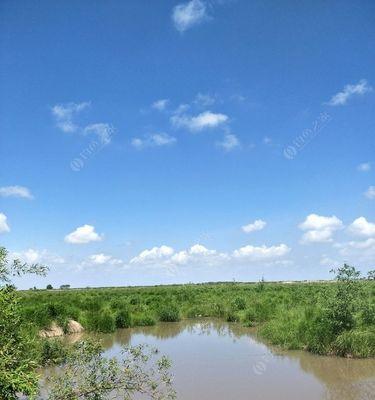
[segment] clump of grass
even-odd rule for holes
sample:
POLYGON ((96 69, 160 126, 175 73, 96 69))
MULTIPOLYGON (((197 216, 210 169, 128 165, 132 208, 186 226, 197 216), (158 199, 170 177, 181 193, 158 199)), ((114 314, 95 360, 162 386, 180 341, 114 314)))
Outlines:
POLYGON ((244 310, 246 307, 246 300, 242 297, 237 297, 233 300, 232 304, 232 308, 235 310, 244 310))
POLYGON ((165 306, 160 309, 158 313, 159 320, 163 322, 176 322, 180 320, 180 314, 179 310, 176 305, 171 305, 165 306))
POLYGON ((365 358, 366 357, 375 357, 375 330, 353 330, 351 331, 346 331, 339 335, 334 342, 332 346, 332 350, 334 354, 341 356, 349 356, 365 358))
POLYGON ((120 311, 118 311, 116 315, 116 319, 115 320, 117 329, 118 328, 128 328, 132 326, 132 320, 130 312, 126 309, 120 311))
POLYGON ((156 324, 156 320, 149 314, 142 314, 134 317, 133 321, 133 325, 136 326, 152 326, 156 324))
POLYGON ((39 355, 39 361, 41 365, 50 365, 61 364, 66 358, 68 354, 69 350, 67 345, 62 342, 60 338, 52 338, 50 339, 42 339, 39 343, 40 348, 39 355))
POLYGON ((86 325, 89 330, 94 331, 106 333, 114 332, 116 328, 116 322, 114 317, 109 310, 102 310, 101 312, 95 313, 91 312, 87 314, 86 319, 86 325))

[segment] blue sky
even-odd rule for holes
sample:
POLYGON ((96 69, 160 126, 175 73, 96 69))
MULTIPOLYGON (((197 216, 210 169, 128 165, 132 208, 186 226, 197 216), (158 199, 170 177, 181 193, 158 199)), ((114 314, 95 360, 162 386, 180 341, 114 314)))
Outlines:
POLYGON ((375 90, 375 4, 371 1, 296 1, 274 2, 231 0, 151 1, 4 1, 0 4, 1 41, 0 92, 0 241, 16 258, 47 264, 52 268, 47 278, 26 277, 16 283, 21 287, 52 285, 95 286, 228 280, 325 279, 331 267, 349 261, 364 272, 374 267, 375 253, 375 90))

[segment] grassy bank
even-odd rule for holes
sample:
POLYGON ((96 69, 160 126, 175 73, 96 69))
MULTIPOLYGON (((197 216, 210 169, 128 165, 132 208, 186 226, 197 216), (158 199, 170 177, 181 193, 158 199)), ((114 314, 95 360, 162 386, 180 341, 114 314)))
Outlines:
MULTIPOLYGON (((343 286, 339 282, 286 284, 278 283, 259 283, 255 284, 233 283, 117 288, 26 291, 22 293, 22 312, 24 320, 32 324, 36 329, 45 328, 55 321, 64 327, 69 318, 77 320, 89 331, 111 332, 118 328, 125 328, 133 326, 153 325, 159 321, 177 321, 182 318, 203 317, 217 317, 251 326, 258 326, 259 335, 275 344, 291 349, 304 349, 320 354, 351 355, 357 357, 375 357, 375 282, 362 280, 355 282, 355 295, 347 306, 340 304, 340 292, 343 286)), ((344 293, 346 302, 348 295, 344 293)))

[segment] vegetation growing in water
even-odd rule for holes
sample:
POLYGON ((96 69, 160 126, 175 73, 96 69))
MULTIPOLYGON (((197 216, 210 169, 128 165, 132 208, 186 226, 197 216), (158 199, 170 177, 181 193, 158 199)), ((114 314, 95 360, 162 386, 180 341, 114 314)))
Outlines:
POLYGON ((24 318, 39 327, 62 317, 77 319, 88 330, 108 332, 120 327, 153 325, 158 321, 177 321, 181 318, 202 317, 215 317, 224 319, 230 322, 239 322, 248 326, 257 326, 260 335, 275 344, 291 349, 305 349, 315 353, 324 354, 350 355, 358 357, 375 357, 375 281, 371 279, 360 279, 358 272, 352 267, 345 265, 336 272, 336 280, 331 282, 289 284, 260 282, 255 284, 231 283, 196 284, 146 287, 112 288, 53 291, 22 291, 22 303, 25 313, 24 318), (58 311, 61 316, 53 316, 51 310, 58 311))

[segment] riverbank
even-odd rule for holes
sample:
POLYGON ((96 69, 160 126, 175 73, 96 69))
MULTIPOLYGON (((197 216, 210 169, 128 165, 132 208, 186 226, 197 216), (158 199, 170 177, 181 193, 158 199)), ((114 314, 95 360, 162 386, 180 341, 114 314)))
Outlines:
POLYGON ((288 349, 301 349, 320 354, 331 354, 349 357, 375 357, 375 281, 360 280, 354 283, 356 295, 344 311, 350 315, 336 315, 346 304, 340 302, 340 296, 344 287, 341 282, 329 283, 296 283, 292 285, 260 282, 255 284, 237 283, 197 284, 133 288, 120 288, 52 291, 44 290, 21 292, 21 309, 24 320, 39 330, 47 328, 54 322, 63 328, 71 318, 79 322, 86 331, 111 332, 117 329, 138 326, 151 326, 159 321, 174 322, 184 318, 209 317, 218 318, 248 326, 256 326, 259 335, 272 343, 288 349), (340 326, 341 320, 350 325, 340 326))

